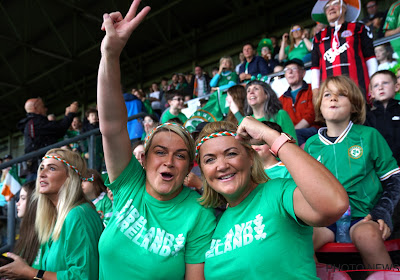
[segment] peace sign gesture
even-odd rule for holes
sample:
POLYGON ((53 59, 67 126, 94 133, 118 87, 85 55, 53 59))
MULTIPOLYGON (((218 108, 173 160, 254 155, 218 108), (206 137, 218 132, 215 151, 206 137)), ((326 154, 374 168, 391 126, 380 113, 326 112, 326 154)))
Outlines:
POLYGON ((136 15, 137 10, 141 0, 134 0, 128 12, 124 19, 120 12, 115 12, 108 14, 107 13, 103 15, 103 23, 101 29, 102 30, 107 32, 101 44, 101 52, 103 56, 114 57, 119 57, 131 34, 143 20, 150 10, 149 5, 144 8, 136 15))

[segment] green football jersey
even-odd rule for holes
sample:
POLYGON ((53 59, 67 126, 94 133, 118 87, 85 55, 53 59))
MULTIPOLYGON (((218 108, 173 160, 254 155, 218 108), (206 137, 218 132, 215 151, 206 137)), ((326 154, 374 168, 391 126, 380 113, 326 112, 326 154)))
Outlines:
POLYGON ((318 133, 307 140, 304 150, 328 168, 344 187, 349 195, 352 219, 362 218, 369 214, 369 213, 378 201, 382 192, 382 186, 381 182, 400 171, 389 147, 386 141, 380 133, 374 128, 361 125, 357 125, 350 122, 348 126, 336 140, 333 144, 323 136, 323 131, 328 128, 321 128, 318 133))

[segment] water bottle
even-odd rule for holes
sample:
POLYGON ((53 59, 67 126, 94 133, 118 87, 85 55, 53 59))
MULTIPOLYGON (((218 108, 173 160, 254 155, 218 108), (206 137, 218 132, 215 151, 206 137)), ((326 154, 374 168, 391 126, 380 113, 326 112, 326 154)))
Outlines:
POLYGON ((347 210, 342 216, 336 223, 337 228, 336 235, 336 241, 340 243, 352 243, 349 232, 351 221, 351 212, 350 205, 347 210))

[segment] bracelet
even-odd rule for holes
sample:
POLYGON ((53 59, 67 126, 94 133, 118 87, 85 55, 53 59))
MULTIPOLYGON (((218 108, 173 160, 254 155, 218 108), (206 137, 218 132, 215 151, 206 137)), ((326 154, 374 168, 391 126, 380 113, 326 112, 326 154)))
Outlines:
POLYGON ((32 279, 34 280, 43 280, 43 276, 45 272, 44 270, 38 270, 38 271, 37 275, 32 279))
POLYGON ((282 132, 281 134, 274 142, 271 146, 270 150, 269 151, 276 157, 278 157, 278 152, 283 145, 288 142, 291 143, 295 143, 296 141, 292 136, 286 133, 282 132))

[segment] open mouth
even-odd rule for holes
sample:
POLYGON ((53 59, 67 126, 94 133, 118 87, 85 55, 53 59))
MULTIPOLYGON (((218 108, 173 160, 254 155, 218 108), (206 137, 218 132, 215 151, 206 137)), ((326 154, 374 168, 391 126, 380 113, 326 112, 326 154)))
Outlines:
POLYGON ((162 172, 161 175, 162 179, 165 180, 170 180, 174 177, 172 173, 166 172, 162 172))

